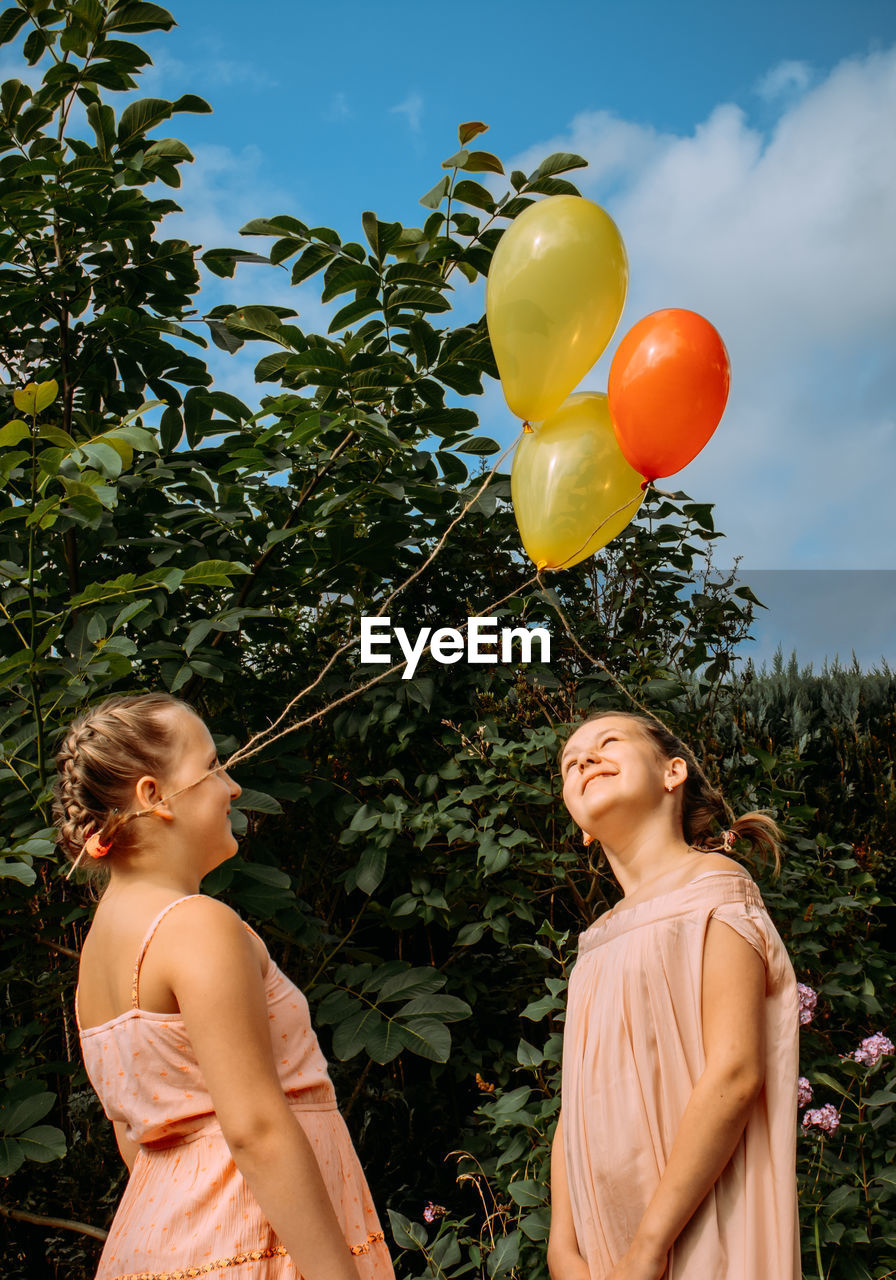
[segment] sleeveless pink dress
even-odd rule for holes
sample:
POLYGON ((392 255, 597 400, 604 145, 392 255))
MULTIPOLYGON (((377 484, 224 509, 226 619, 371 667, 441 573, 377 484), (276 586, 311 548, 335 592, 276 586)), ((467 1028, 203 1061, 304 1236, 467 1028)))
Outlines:
POLYGON ((786 950, 749 875, 720 869, 704 873, 677 890, 604 915, 580 936, 579 957, 570 978, 562 1067, 562 1125, 575 1234, 593 1280, 602 1280, 624 1255, 663 1172, 690 1095, 705 1066, 701 1017, 703 950, 709 921, 718 918, 746 939, 764 960, 767 977, 765 1009, 767 1056, 765 1084, 731 1160, 673 1246, 663 1280, 798 1280, 801 1276, 795 1169, 799 1020, 795 976, 786 950))
MULTIPOLYGON (((79 1031, 86 1070, 109 1119, 125 1123, 128 1138, 141 1145, 103 1250, 95 1280, 184 1280, 188 1277, 215 1276, 225 1280, 296 1280, 298 1273, 232 1159, 180 1015, 151 1012, 138 1007, 140 965, 158 924, 183 898, 171 903, 154 919, 141 946, 134 970, 131 1010, 100 1025, 79 1031)), ((324 1058, 312 1030, 306 998, 269 957, 266 985, 272 1047, 282 1086, 292 1110, 315 1151, 324 1181, 362 1280, 393 1280, 392 1263, 360 1164, 337 1103, 324 1058)))

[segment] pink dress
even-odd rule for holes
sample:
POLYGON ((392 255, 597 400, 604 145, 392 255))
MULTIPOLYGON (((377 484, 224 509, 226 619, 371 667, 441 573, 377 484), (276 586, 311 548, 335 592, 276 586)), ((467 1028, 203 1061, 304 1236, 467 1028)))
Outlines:
MULTIPOLYGON (((298 1273, 232 1159, 180 1015, 146 1011, 138 1007, 139 972, 145 951, 161 919, 184 898, 169 904, 150 925, 135 964, 131 1010, 100 1025, 79 1031, 87 1073, 110 1120, 125 1122, 128 1138, 141 1145, 101 1256, 96 1280, 175 1280, 212 1275, 225 1280, 296 1280, 298 1273)), ((340 1114, 324 1058, 312 1031, 306 999, 270 958, 265 978, 272 1045, 284 1094, 315 1151, 326 1186, 362 1280, 394 1280, 390 1256, 351 1138, 340 1114)))
POLYGON ((799 1019, 795 977, 790 961, 751 878, 737 871, 708 871, 677 890, 604 915, 580 936, 579 957, 570 978, 563 1053, 562 1120, 567 1172, 576 1236, 593 1280, 602 1280, 624 1255, 663 1172, 690 1095, 705 1066, 701 1017, 703 950, 710 918, 721 920, 746 939, 764 960, 767 977, 765 1009, 767 1054, 765 1085, 732 1158, 668 1254, 667 1280, 800 1280, 795 1167, 799 1019))

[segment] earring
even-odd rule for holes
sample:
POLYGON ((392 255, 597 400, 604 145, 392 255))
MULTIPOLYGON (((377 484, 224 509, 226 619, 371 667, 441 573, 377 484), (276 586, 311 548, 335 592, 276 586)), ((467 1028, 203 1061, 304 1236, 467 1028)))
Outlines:
POLYGON ((593 841, 593 836, 583 831, 582 836, 582 842, 585 847, 589 846, 593 841))
POLYGON ((667 783, 665 786, 666 791, 670 793, 674 790, 674 788, 672 784, 667 783))

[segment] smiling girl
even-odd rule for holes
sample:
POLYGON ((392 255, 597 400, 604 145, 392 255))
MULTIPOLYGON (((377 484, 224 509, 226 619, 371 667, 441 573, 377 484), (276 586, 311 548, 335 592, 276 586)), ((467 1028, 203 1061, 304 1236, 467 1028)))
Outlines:
POLYGON ((597 839, 623 892, 622 900, 580 936, 579 957, 570 980, 563 1055, 562 1109, 552 1152, 552 1218, 548 1259, 553 1280, 796 1280, 800 1271, 795 1175, 799 1003, 793 969, 752 878, 724 852, 738 839, 778 861, 778 829, 768 816, 751 812, 734 821, 722 795, 711 787, 691 752, 656 720, 615 711, 595 716, 573 732, 561 756, 564 802, 588 844, 597 839))
POLYGON ((275 965, 261 940, 228 906, 199 892, 201 878, 236 852, 229 812, 241 789, 222 768, 208 728, 187 705, 165 694, 110 699, 72 724, 59 752, 55 810, 60 845, 74 863, 88 863, 109 877, 81 952, 76 1013, 87 1072, 110 1119, 130 1177, 100 1259, 97 1280, 160 1280, 212 1274, 236 1280, 392 1280, 392 1267, 377 1217, 311 1026, 305 997, 275 965))

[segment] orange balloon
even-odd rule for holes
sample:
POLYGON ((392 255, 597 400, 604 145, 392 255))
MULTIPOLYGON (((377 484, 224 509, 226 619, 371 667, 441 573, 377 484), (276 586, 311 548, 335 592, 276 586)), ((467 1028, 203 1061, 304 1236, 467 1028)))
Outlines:
POLYGON ((619 445, 630 465, 649 480, 671 475, 686 466, 705 445, 721 419, 729 393, 730 367, 726 349, 716 329, 699 314, 684 309, 667 309, 652 313, 637 323, 622 340, 613 360, 608 381, 609 410, 619 445))

